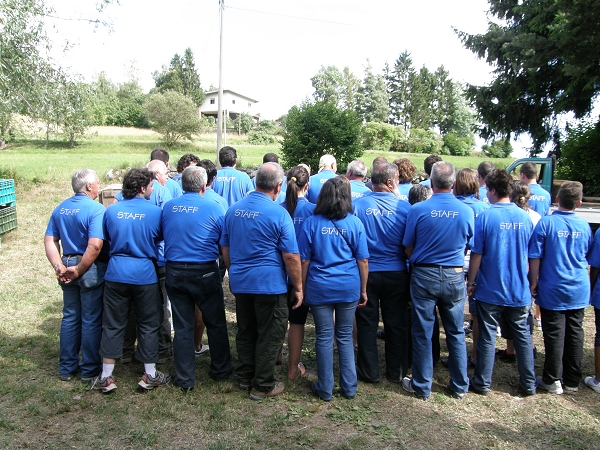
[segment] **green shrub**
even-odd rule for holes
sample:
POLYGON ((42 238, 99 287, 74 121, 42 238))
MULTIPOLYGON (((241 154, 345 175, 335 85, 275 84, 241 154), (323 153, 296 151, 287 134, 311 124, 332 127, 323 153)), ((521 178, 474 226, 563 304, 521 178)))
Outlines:
POLYGON ((475 144, 473 136, 463 136, 457 135, 453 133, 446 133, 443 138, 443 143, 444 147, 450 155, 459 156, 469 156, 475 144))
POLYGON ((566 139, 561 145, 561 154, 558 160, 557 178, 578 181, 584 185, 584 192, 586 196, 600 196, 600 153, 598 150, 600 147, 600 132, 599 127, 600 123, 595 124, 587 122, 569 130, 566 139))
POLYGON ((449 154, 449 152, 443 148, 443 141, 440 134, 432 130, 427 130, 415 128, 410 130, 410 133, 405 147, 407 152, 412 153, 439 154, 449 154))
POLYGON ((390 150, 395 142, 404 139, 399 139, 399 130, 405 136, 404 130, 396 127, 390 124, 375 122, 367 122, 362 128, 361 134, 362 146, 365 150, 374 150, 380 152, 386 152, 390 150))
POLYGON ((276 137, 264 131, 249 131, 247 142, 252 145, 270 145, 275 144, 278 142, 276 137))
POLYGON ((513 150, 513 148, 509 140, 494 140, 490 145, 486 144, 482 145, 482 150, 487 157, 494 158, 504 158, 509 157, 513 150))

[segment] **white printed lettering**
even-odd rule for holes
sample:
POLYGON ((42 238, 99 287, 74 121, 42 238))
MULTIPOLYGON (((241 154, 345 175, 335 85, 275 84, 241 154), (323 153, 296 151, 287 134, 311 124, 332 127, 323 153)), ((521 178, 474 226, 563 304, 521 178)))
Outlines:
POLYGON ((563 238, 568 238, 570 237, 574 239, 580 238, 582 236, 582 232, 576 232, 578 231, 571 232, 567 230, 559 230, 558 233, 558 237, 563 238))
POLYGON ((455 218, 457 217, 459 213, 455 211, 438 210, 434 210, 432 211, 431 212, 431 217, 434 218, 455 218))
POLYGON ((118 212, 117 214, 117 218, 120 219, 124 219, 141 220, 145 218, 145 214, 136 213, 124 212, 118 212))
POLYGON ((347 233, 347 229, 342 228, 340 229, 333 227, 322 227, 321 232, 323 235, 332 234, 338 235, 340 234, 345 235, 343 234, 347 233))
POLYGON ((500 229, 504 229, 508 230, 515 229, 513 230, 522 229, 524 225, 523 223, 515 223, 505 222, 501 222, 500 225, 500 229))
POLYGON ((65 208, 61 208, 60 210, 60 214, 63 215, 75 215, 81 210, 79 209, 73 209, 65 208))
POLYGON ((183 206, 173 206, 172 208, 172 212, 178 213, 176 212, 193 213, 194 213, 198 211, 199 209, 198 207, 188 206, 189 207, 183 206))
POLYGON ((393 211, 387 210, 383 210, 372 208, 368 208, 366 211, 366 215, 381 216, 389 217, 390 215, 395 214, 393 211))
POLYGON ((237 209, 236 211, 235 209, 235 216, 238 217, 244 218, 255 219, 259 214, 259 212, 253 211, 241 210, 237 209))
POLYGON ((222 177, 217 177, 217 181, 222 182, 231 182, 235 180, 237 178, 233 176, 231 177, 220 176, 222 177))

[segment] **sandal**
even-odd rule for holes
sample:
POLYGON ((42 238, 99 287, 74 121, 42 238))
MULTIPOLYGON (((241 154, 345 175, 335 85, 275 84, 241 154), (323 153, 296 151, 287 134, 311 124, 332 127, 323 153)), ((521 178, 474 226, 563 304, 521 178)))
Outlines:
POLYGON ((307 370, 303 363, 301 362, 299 362, 297 368, 298 368, 298 372, 296 376, 292 378, 287 377, 292 381, 296 381, 300 379, 305 377, 307 374, 307 370))

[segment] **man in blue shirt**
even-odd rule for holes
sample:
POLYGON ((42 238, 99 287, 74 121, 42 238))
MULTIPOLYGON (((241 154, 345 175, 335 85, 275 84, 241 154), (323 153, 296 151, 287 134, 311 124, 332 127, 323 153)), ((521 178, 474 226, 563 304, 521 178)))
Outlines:
POLYGON ((402 385, 405 390, 423 399, 428 399, 431 392, 433 368, 431 341, 433 330, 435 308, 436 304, 446 333, 447 346, 449 351, 450 391, 455 398, 463 399, 468 389, 466 350, 463 330, 465 291, 463 268, 465 247, 469 245, 474 231, 474 214, 471 208, 458 200, 451 192, 456 176, 454 167, 451 163, 439 161, 432 166, 431 183, 434 194, 429 200, 413 205, 408 215, 403 243, 407 255, 413 267, 411 277, 413 357, 412 380, 407 377, 402 380, 402 385))
MULTIPOLYGON (((172 198, 177 198, 183 194, 182 189, 180 185, 176 180, 169 177, 167 171, 167 176, 165 180, 165 186, 169 191, 172 198)), ((168 170, 169 166, 169 155, 168 151, 162 148, 157 148, 151 152, 150 160, 159 160, 163 162, 168 170)))
POLYGON ((92 169, 79 169, 72 174, 72 187, 75 195, 61 203, 52 214, 44 238, 46 255, 53 268, 63 292, 63 316, 60 330, 59 373, 61 380, 68 381, 80 370, 82 381, 90 381, 100 372, 101 362, 99 350, 102 327, 102 321, 104 281, 107 259, 106 255, 99 256, 103 245, 104 234, 102 224, 105 209, 101 204, 94 201, 98 196, 99 188, 99 179, 92 169), (61 256, 61 243, 63 252, 61 256))
POLYGON ((155 266, 157 258, 157 243, 162 240, 161 223, 161 209, 148 201, 153 191, 153 174, 146 169, 131 169, 125 176, 123 182, 123 200, 110 206, 104 216, 104 231, 109 247, 110 257, 105 279, 103 326, 100 353, 103 358, 102 373, 94 379, 92 387, 108 394, 117 388, 112 375, 116 359, 121 358, 123 351, 123 340, 130 307, 135 307, 138 330, 138 342, 136 359, 144 364, 144 374, 138 384, 141 389, 150 390, 158 386, 169 383, 171 377, 156 370, 156 363, 158 359, 158 334, 163 314, 162 301, 155 266))
POLYGON ((354 213, 361 221, 365 227, 369 254, 369 275, 367 283, 368 304, 356 310, 357 339, 359 343, 357 361, 357 373, 360 380, 375 383, 380 382, 377 342, 377 329, 379 321, 379 307, 381 307, 381 315, 385 329, 385 347, 386 375, 388 380, 399 384, 408 370, 408 352, 407 343, 402 331, 409 298, 407 264, 402 244, 410 203, 399 200, 393 193, 398 185, 398 170, 395 165, 386 163, 376 167, 371 176, 373 192, 353 202, 354 213))
POLYGON ((229 207, 246 196, 253 188, 250 178, 246 173, 238 170, 235 167, 237 163, 237 152, 233 147, 225 146, 219 152, 219 161, 222 167, 217 173, 215 180, 212 185, 212 189, 226 200, 229 207))
POLYGON ((206 188, 206 171, 202 167, 190 166, 182 173, 182 185, 185 192, 183 196, 166 203, 162 216, 162 225, 165 244, 166 270, 166 288, 172 305, 175 334, 173 342, 175 368, 176 374, 175 383, 183 390, 193 389, 195 382, 195 350, 194 341, 195 319, 195 305, 201 310, 210 343, 211 364, 210 376, 218 381, 227 379, 231 373, 230 352, 222 286, 216 261, 219 254, 219 241, 225 212, 219 204, 203 196, 206 188))
POLYGON ((489 205, 489 201, 487 197, 487 190, 485 182, 486 177, 495 169, 494 164, 488 161, 484 161, 478 165, 477 171, 478 177, 478 181, 480 186, 479 191, 479 200, 489 205))
POLYGON ((346 178, 350 181, 352 201, 362 197, 371 192, 371 189, 367 188, 363 180, 367 173, 367 169, 365 165, 362 161, 358 160, 353 160, 348 166, 346 174, 346 178))
POLYGON ((470 390, 486 396, 491 385, 495 355, 496 333, 500 317, 502 314, 511 330, 517 357, 517 366, 520 377, 519 391, 523 395, 533 395, 536 391, 536 385, 531 337, 528 322, 531 304, 531 298, 527 276, 528 270, 527 249, 533 226, 528 214, 510 201, 513 183, 512 177, 504 170, 495 170, 486 176, 487 196, 493 207, 480 213, 476 219, 474 243, 471 253, 468 280, 468 294, 476 298, 479 330, 477 341, 477 362, 470 390))
POLYGON ((432 188, 430 179, 431 177, 431 173, 433 165, 437 162, 442 161, 441 157, 435 154, 432 154, 427 157, 424 161, 424 171, 426 174, 428 178, 420 182, 420 184, 427 186, 431 188, 432 188))
POLYGON ((306 197, 309 202, 316 204, 322 186, 328 179, 336 176, 337 165, 335 159, 332 155, 326 154, 321 157, 319 163, 319 169, 318 173, 310 177, 309 188, 306 197))
POLYGON ((538 173, 536 164, 533 162, 525 162, 520 168, 520 175, 521 181, 524 181, 528 183, 531 191, 531 195, 528 202, 529 206, 543 217, 550 214, 551 195, 537 183, 537 175, 538 173))
POLYGON ((288 318, 287 293, 287 280, 293 287, 294 309, 302 303, 302 287, 300 259, 292 220, 287 211, 275 202, 280 192, 284 174, 280 166, 275 163, 265 163, 259 169, 256 176, 257 189, 228 210, 225 217, 221 242, 224 260, 229 272, 230 288, 236 299, 237 332, 236 343, 239 364, 236 369, 240 388, 245 389, 251 388, 250 397, 256 401, 280 394, 284 389, 283 383, 275 381, 275 367, 277 355, 282 345, 288 318))
MULTIPOLYGON (((186 168, 191 165, 197 165, 201 160, 194 154, 189 153, 184 155, 178 160, 177 167, 177 174, 172 177, 173 181, 177 182, 181 188, 181 175, 183 171, 186 168)), ((216 170, 215 173, 216 175, 216 170)))
POLYGON ((592 234, 588 223, 575 215, 574 210, 581 205, 583 190, 580 182, 565 182, 557 194, 558 210, 549 216, 542 217, 535 228, 529 244, 529 277, 531 293, 536 299, 536 304, 540 307, 545 351, 543 375, 537 377, 537 387, 556 395, 562 394, 564 390, 576 392, 582 377, 581 362, 583 353, 584 333, 582 326, 585 308, 590 304, 590 287, 587 258, 592 246, 592 234))

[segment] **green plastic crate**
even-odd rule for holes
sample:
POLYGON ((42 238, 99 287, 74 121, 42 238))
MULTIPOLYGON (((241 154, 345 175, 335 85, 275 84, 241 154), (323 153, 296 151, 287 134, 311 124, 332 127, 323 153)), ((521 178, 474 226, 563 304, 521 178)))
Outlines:
POLYGON ((17 219, 16 206, 10 206, 8 207, 0 208, 0 235, 8 232, 17 228, 17 219))

